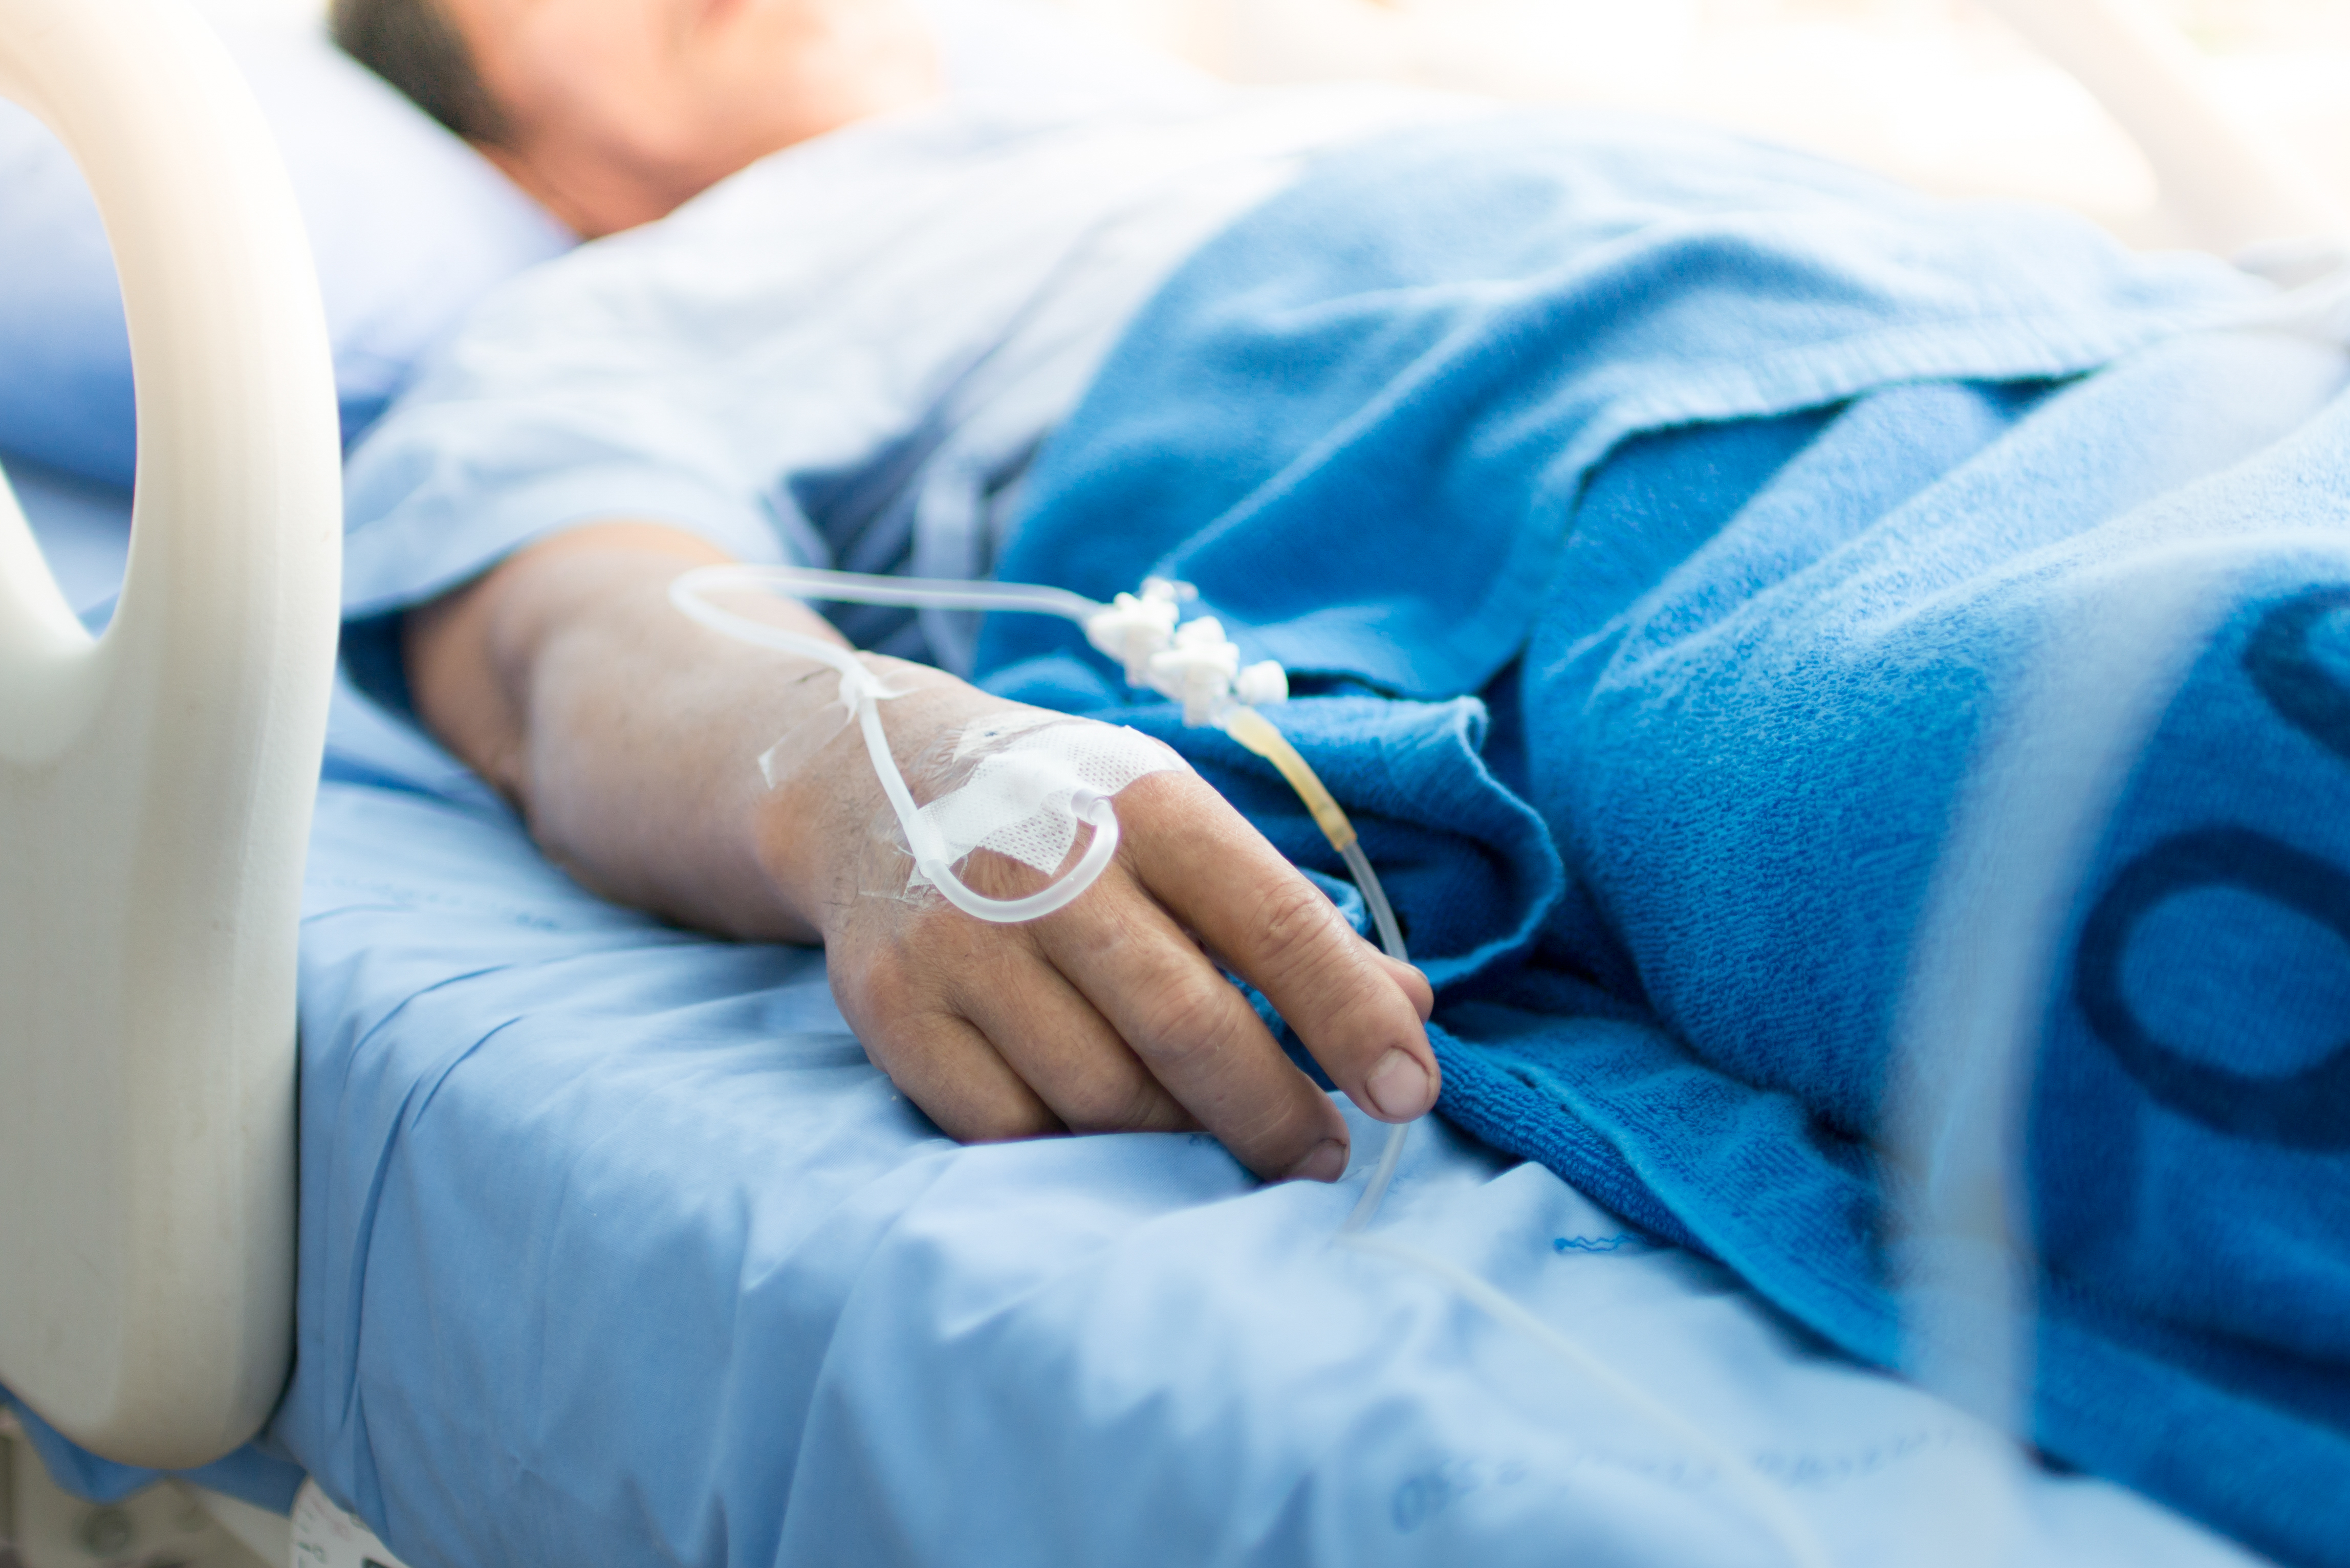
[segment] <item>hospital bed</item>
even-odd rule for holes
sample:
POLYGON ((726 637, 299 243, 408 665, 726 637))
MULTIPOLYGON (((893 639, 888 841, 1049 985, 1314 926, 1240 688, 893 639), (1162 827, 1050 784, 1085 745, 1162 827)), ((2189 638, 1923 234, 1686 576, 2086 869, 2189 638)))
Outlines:
MULTIPOLYGON (((1615 1561, 2230 1562, 2230 1548, 2117 1489, 2036 1469, 1999 1432, 1997 1397, 1955 1387, 1951 1403, 1828 1355, 1705 1263, 1644 1241, 1554 1178, 1431 1127, 1367 1247, 1328 1247, 1351 1192, 1253 1188, 1204 1139, 1122 1138, 955 1151, 870 1073, 831 1008, 816 955, 696 942, 595 902, 544 865, 494 801, 335 678, 338 452, 329 357, 307 245, 267 130, 203 23, 169 0, 0 0, 0 91, 36 109, 75 150, 104 208, 130 315, 141 412, 135 525, 103 638, 82 617, 111 594, 104 504, 48 483, 44 540, 0 504, 0 1384, 81 1450, 128 1465, 182 1471, 219 1460, 265 1428, 417 1563, 452 1561, 494 1539, 513 1561, 592 1561, 596 1529, 650 1500, 586 1495, 627 1469, 513 1477, 513 1485, 582 1488, 577 1534, 500 1538, 494 1520, 441 1521, 423 1454, 490 1465, 446 1404, 498 1365, 369 1368, 411 1407, 377 1425, 290 1377, 300 1299, 307 1359, 373 1313, 416 1309, 352 1281, 296 1281, 296 969, 315 1080, 417 1146, 421 1111, 366 1106, 384 1052, 471 1051, 473 1036, 432 1034, 435 992, 463 990, 452 951, 485 930, 529 929, 542 970, 497 993, 524 1060, 596 1010, 598 978, 658 970, 663 994, 629 993, 607 1050, 652 1067, 679 1038, 740 1092, 720 1115, 639 1080, 637 1115, 758 1163, 778 1147, 830 1149, 827 1202, 775 1211, 805 1233, 679 1264, 854 1274, 784 1288, 744 1275, 745 1324, 781 1334, 797 1312, 820 1355, 772 1356, 796 1453, 766 1454, 796 1497, 761 1552, 784 1561, 866 1541, 903 1561, 1102 1561, 1120 1542, 1169 1562, 1216 1556, 1219 1511, 1300 1561, 1441 1561, 1509 1539, 1533 1562, 1587 1550, 1615 1561), (70 598, 46 565, 80 540, 88 566, 70 598)), ((2326 195, 2199 93, 2182 46, 2117 0, 2002 6, 2103 97, 2158 163, 2176 205, 2212 246, 2288 268, 2349 227, 2326 195)), ((537 1392, 551 1421, 663 1446, 658 1392, 575 1364, 537 1392), (602 1376, 615 1410, 584 1413, 580 1382, 602 1376)), ((598 1307, 588 1336, 660 1333, 659 1293, 598 1307)), ((724 1554, 725 1519, 653 1524, 680 1559, 724 1554)), ((640 1234, 705 1195, 603 1195, 640 1234)), ((304 1504, 364 1556, 392 1560, 350 1517, 314 1496, 304 1504)), ((336 1192, 382 1235, 396 1191, 336 1192)), ((541 1291, 599 1262, 592 1249, 531 1275, 541 1291)), ((349 1217, 305 1210, 298 1223, 332 1232, 349 1217)), ((230 1507, 246 1539, 288 1547, 230 1507)), ((418 1266, 446 1262, 420 1227, 418 1266)))

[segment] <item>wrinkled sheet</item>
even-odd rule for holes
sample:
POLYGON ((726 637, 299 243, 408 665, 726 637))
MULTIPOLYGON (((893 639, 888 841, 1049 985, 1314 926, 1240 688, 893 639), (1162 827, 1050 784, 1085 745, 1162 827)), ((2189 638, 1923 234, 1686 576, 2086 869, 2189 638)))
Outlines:
POLYGON ((423 747, 347 707, 343 751, 321 795, 303 941, 302 1248, 299 1370, 271 1434, 417 1568, 500 1563, 1971 1563, 2004 1531, 2024 1562, 2194 1564, 2238 1560, 2232 1550, 2105 1482, 2020 1469, 1954 1408, 1832 1354, 1701 1260, 1649 1240, 1552 1176, 1425 1123, 1371 1236, 1472 1273, 1540 1320, 1539 1334, 1470 1302, 1425 1263, 1333 1246, 1382 1134, 1356 1116, 1357 1170, 1339 1187, 1261 1187, 1204 1137, 1129 1136, 962 1148, 941 1137, 866 1061, 829 1001, 819 954, 691 937, 595 900, 546 864, 506 815, 443 770, 432 794, 423 747))

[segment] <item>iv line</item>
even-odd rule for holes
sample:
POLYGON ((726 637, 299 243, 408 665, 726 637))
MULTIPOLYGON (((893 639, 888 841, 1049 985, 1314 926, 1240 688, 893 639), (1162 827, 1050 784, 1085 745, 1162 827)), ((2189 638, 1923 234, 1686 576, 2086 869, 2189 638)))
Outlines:
POLYGON ((699 623, 741 640, 819 660, 840 675, 840 701, 857 715, 885 794, 905 829, 919 868, 965 912, 1003 924, 1034 919, 1065 906, 1098 877, 1115 850, 1118 829, 1104 797, 1086 791, 1075 809, 1096 828, 1095 840, 1076 867, 1043 892, 1024 899, 987 899, 966 888, 940 859, 945 849, 921 822, 880 725, 877 703, 896 695, 844 648, 721 608, 707 595, 726 587, 759 587, 813 598, 899 607, 1052 614, 1080 623, 1095 644, 1127 659, 1129 680, 1185 701, 1187 722, 1212 724, 1274 765, 1295 789, 1361 890, 1384 950, 1400 960, 1406 955, 1399 924, 1348 818, 1300 753, 1246 697, 1253 676, 1286 697, 1286 680, 1275 665, 1237 670, 1237 653, 1212 620, 1195 620, 1179 630, 1174 624, 1177 585, 1147 584, 1143 598, 1123 595, 1110 607, 1062 589, 1031 585, 941 582, 798 567, 725 566, 681 574, 669 590, 675 607, 699 623), (1138 639, 1135 610, 1144 624, 1163 622, 1163 636, 1138 639))

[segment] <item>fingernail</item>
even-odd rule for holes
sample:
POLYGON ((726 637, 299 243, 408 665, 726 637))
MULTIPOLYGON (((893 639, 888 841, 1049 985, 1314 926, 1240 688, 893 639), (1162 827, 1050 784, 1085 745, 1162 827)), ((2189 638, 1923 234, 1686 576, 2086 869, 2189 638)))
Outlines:
POLYGON ((1401 1048, 1390 1048, 1366 1081, 1366 1092, 1377 1112, 1391 1121, 1403 1121, 1421 1115, 1428 1109, 1430 1097, 1430 1078, 1418 1060, 1401 1048))
POLYGON ((1336 1139, 1326 1139, 1320 1143, 1303 1159, 1286 1172, 1282 1179, 1335 1182, 1344 1175, 1347 1161, 1347 1147, 1336 1139))

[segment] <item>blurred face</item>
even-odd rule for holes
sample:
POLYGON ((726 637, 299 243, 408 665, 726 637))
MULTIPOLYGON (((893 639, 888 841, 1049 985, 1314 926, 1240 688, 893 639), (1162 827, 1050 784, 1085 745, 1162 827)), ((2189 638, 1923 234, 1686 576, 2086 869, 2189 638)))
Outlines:
POLYGON ((466 41, 484 85, 511 123, 509 139, 481 150, 560 219, 590 237, 648 223, 767 153, 870 115, 918 103, 938 91, 938 65, 929 30, 905 0, 438 0, 448 19, 466 41))

